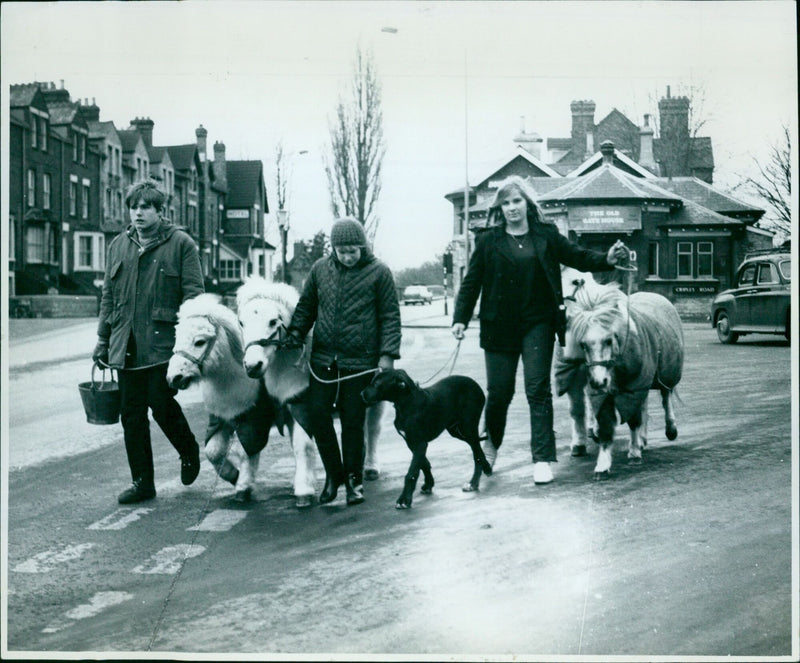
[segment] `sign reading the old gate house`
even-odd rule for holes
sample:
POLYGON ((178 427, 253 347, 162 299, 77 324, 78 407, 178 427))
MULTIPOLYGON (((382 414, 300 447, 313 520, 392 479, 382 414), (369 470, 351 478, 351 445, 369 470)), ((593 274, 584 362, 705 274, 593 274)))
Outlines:
POLYGON ((570 229, 579 233, 590 232, 604 233, 611 232, 628 232, 641 229, 641 209, 637 206, 594 206, 590 207, 583 206, 570 208, 568 213, 569 225, 570 229))

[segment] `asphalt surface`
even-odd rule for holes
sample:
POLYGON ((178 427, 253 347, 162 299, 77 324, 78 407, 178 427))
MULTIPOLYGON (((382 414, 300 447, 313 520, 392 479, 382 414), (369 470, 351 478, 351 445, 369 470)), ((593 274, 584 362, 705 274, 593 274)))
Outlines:
MULTIPOLYGON (((797 585, 791 553, 798 533, 791 507, 797 488, 791 433, 790 348, 777 337, 747 336, 735 346, 721 346, 707 324, 686 324, 686 365, 677 408, 679 439, 666 441, 657 395, 650 395, 650 440, 641 465, 629 464, 624 454, 627 430, 619 426, 612 479, 593 482, 594 457, 571 459, 566 398, 554 400, 558 455, 553 485, 536 486, 532 483, 526 406, 519 381, 494 476, 483 479, 480 494, 465 494, 459 489, 472 470, 467 446, 444 435, 428 448, 437 483, 432 496, 415 495, 413 509, 404 513, 393 509, 411 455, 392 427, 389 407, 381 440, 382 478, 366 485, 366 503, 348 508, 341 497, 331 505, 298 512, 291 494, 292 458, 287 440, 274 435, 263 455, 253 502, 238 504, 205 460, 196 484, 181 487, 174 452, 154 426, 158 498, 138 506, 118 509, 114 497, 128 482, 119 426, 87 426, 74 390, 94 343, 94 321, 76 321, 53 329, 11 334, 9 361, 8 582, 6 635, 9 652, 138 654, 184 657, 225 653, 370 660, 387 655, 431 660, 632 657, 756 657, 789 660, 797 655, 797 585)), ((455 346, 439 301, 428 307, 406 307, 402 367, 422 383, 444 365, 455 346)), ((486 383, 476 330, 470 329, 457 357, 455 371, 486 383)), ((195 395, 180 394, 191 426, 199 436, 204 426, 203 407, 195 395)))

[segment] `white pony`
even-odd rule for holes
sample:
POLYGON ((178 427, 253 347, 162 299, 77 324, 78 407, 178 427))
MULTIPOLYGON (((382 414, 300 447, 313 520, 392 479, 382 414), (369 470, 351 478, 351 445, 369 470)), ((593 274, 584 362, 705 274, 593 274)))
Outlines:
POLYGON ((565 348, 558 348, 555 366, 558 394, 568 393, 572 420, 572 456, 580 456, 586 453, 587 432, 586 401, 591 403, 596 427, 592 435, 600 446, 595 472, 595 479, 606 478, 611 470, 613 438, 617 412, 622 423, 627 423, 631 433, 627 458, 640 463, 642 450, 647 441, 647 397, 650 390, 659 390, 665 414, 666 435, 671 441, 677 437, 676 419, 671 396, 681 377, 684 353, 681 321, 673 305, 662 295, 640 291, 628 297, 614 284, 600 285, 588 274, 566 267, 562 271, 562 290, 565 296, 568 323, 565 348))
MULTIPOLYGON (((248 377, 243 366, 243 349, 241 333, 235 313, 222 304, 218 295, 202 294, 183 303, 179 310, 175 344, 168 367, 167 380, 172 388, 185 389, 195 383, 199 384, 204 403, 210 417, 207 433, 206 454, 219 476, 235 485, 237 499, 246 500, 250 498, 261 451, 266 445, 272 424, 279 420, 280 413, 260 383, 248 377), (231 441, 235 431, 241 445, 231 448, 231 441)), ((298 506, 310 506, 314 488, 307 463, 298 463, 294 479, 294 491, 298 506)))
MULTIPOLYGON (((303 347, 293 349, 283 343, 287 337, 286 332, 299 298, 298 290, 287 284, 270 282, 260 277, 251 277, 238 289, 236 297, 237 309, 245 346, 244 366, 250 377, 261 377, 270 395, 282 404, 286 403, 293 416, 310 435, 305 406, 303 401, 292 403, 292 399, 298 397, 308 387, 310 372, 308 363, 311 341, 311 333, 307 338, 303 347)), ((381 402, 367 408, 365 424, 365 467, 364 478, 368 480, 378 479, 379 471, 377 456, 377 445, 385 403, 381 402)))

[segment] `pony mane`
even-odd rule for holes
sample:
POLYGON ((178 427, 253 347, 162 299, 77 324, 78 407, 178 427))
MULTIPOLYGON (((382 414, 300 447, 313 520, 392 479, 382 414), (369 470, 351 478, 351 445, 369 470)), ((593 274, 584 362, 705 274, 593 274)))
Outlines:
POLYGON ((574 305, 570 307, 569 327, 576 339, 582 339, 591 323, 596 323, 604 328, 612 331, 619 325, 625 321, 625 314, 621 306, 624 302, 626 297, 615 282, 590 289, 582 288, 576 293, 574 305))
POLYGON ((244 351, 236 314, 229 308, 223 304, 220 296, 212 293, 204 293, 184 302, 178 310, 178 325, 192 317, 206 317, 221 327, 226 334, 231 353, 235 361, 240 364, 243 360, 244 351))
POLYGON ((236 292, 236 301, 237 311, 241 309, 254 299, 261 298, 273 301, 293 312, 299 299, 299 293, 293 286, 283 283, 270 282, 261 277, 248 277, 236 292))

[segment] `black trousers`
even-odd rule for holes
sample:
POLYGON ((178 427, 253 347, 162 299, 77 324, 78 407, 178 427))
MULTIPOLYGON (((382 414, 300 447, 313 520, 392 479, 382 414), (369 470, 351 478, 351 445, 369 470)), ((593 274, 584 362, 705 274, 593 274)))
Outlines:
MULTIPOLYGON (((154 480, 154 471, 148 408, 152 411, 154 419, 180 456, 189 456, 197 450, 197 443, 180 406, 174 397, 178 392, 169 387, 166 379, 167 363, 142 370, 118 370, 121 406, 121 419, 128 462, 133 480, 143 480, 148 483, 154 480)), ((135 351, 131 356, 135 357, 135 351)))
MULTIPOLYGON (((309 418, 313 436, 328 477, 342 483, 345 477, 351 474, 355 475, 355 484, 361 483, 363 472, 365 454, 364 439, 364 425, 366 413, 366 406, 361 396, 361 391, 369 385, 374 374, 369 373, 362 376, 345 380, 336 384, 326 384, 311 377, 308 395, 309 418), (342 434, 341 457, 333 421, 334 403, 339 412, 342 434)), ((313 365, 314 373, 324 380, 331 380, 343 378, 362 371, 338 370, 334 367, 325 367, 313 365)))

